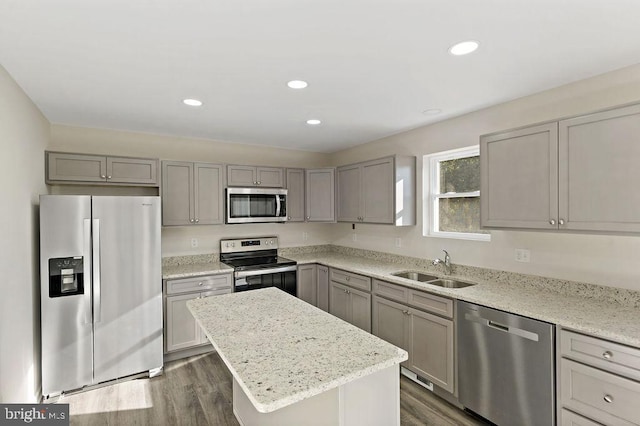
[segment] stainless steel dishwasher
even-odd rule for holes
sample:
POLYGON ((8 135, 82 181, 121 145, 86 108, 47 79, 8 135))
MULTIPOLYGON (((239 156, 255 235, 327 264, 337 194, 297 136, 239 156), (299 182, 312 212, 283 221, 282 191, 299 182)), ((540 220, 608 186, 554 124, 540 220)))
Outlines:
POLYGON ((522 426, 555 425, 555 401, 554 328, 552 324, 465 302, 457 301, 458 378, 459 402, 468 409, 501 426, 517 425, 522 426))

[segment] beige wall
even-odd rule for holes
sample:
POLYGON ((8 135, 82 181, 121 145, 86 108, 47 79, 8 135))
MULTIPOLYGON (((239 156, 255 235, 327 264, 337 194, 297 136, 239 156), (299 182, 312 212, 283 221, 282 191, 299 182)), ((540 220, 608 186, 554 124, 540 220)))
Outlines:
MULTIPOLYGON (((96 153, 130 156, 143 156, 163 159, 197 161, 234 164, 268 165, 305 168, 322 167, 328 165, 330 155, 295 150, 272 148, 251 145, 233 144, 210 140, 185 138, 100 129, 51 125, 51 142, 48 149, 73 152, 96 153)), ((281 246, 286 247, 304 245, 325 244, 330 242, 330 225, 324 224, 287 223, 274 225, 264 224, 201 226, 187 227, 164 227, 162 233, 162 248, 163 256, 219 252, 219 239, 224 238, 244 237, 262 235, 279 235, 281 246), (191 238, 198 238, 198 248, 191 248, 191 238), (308 236, 303 239, 303 231, 308 236)), ((114 190, 96 187, 53 186, 52 193, 86 193, 99 194, 114 190)), ((115 190, 123 194, 141 193, 149 194, 149 189, 120 189, 115 190)))
MULTIPOLYGON (((640 290, 640 273, 638 269, 638 254, 640 250, 640 236, 584 235, 544 232, 492 231, 492 242, 453 240, 422 236, 423 205, 418 205, 419 225, 406 229, 369 225, 356 225, 356 243, 349 225, 340 223, 333 230, 333 241, 337 244, 429 258, 439 257, 443 248, 449 250, 454 263, 485 267, 640 290), (531 263, 519 263, 514 261, 514 251, 517 247, 531 250, 531 263), (401 237, 402 248, 395 247, 396 237, 401 237)), ((515 100, 336 153, 332 154, 332 164, 338 165, 376 158, 391 154, 409 154, 418 156, 418 194, 422 194, 422 159, 424 155, 445 150, 478 144, 479 136, 483 134, 589 112, 622 104, 640 101, 640 64, 613 72, 515 100)))
POLYGON ((0 159, 0 180, 2 187, 2 201, 0 209, 0 233, 2 240, 0 247, 0 339, 0 403, 35 402, 40 396, 40 346, 39 292, 38 195, 47 191, 44 181, 44 150, 48 143, 49 133, 49 123, 1 65, 0 67, 0 140, 2 155, 0 159))

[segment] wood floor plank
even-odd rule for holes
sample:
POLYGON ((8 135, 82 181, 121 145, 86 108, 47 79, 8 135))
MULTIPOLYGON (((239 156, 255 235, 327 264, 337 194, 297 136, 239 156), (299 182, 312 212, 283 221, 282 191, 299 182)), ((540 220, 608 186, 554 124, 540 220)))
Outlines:
MULTIPOLYGON (((145 378, 115 384, 61 398, 59 403, 70 403, 71 425, 76 426, 185 425, 240 426, 233 413, 232 400, 232 376, 217 353, 213 352, 170 362, 165 365, 164 374, 151 379, 145 378)), ((462 411, 405 377, 401 377, 401 426, 478 426, 486 424, 462 411)))

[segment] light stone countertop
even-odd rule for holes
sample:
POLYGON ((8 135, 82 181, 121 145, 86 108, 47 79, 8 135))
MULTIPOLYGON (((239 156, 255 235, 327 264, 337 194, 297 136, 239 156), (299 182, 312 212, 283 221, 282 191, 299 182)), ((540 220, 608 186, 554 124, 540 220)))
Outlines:
MULTIPOLYGON (((287 257, 296 260, 299 264, 316 263, 357 273, 413 288, 425 290, 431 293, 475 303, 556 324, 566 328, 640 348, 640 308, 620 304, 603 297, 582 297, 578 295, 565 294, 535 282, 545 282, 543 277, 531 277, 532 283, 516 282, 505 283, 494 280, 486 280, 453 275, 449 277, 477 283, 473 286, 459 289, 449 289, 392 276, 391 273, 411 270, 418 271, 422 269, 378 259, 374 259, 331 252, 316 252, 303 254, 288 253, 287 257)), ((425 273, 442 276, 442 273, 434 274, 433 270, 423 270, 425 273)), ((605 291, 616 292, 613 288, 605 291)))
POLYGON ((188 307, 243 390, 259 412, 267 413, 316 395, 402 362, 408 358, 407 352, 374 336, 276 288, 261 289, 187 301, 188 307))
POLYGON ((185 278, 204 275, 226 273, 233 273, 234 268, 223 263, 214 261, 215 262, 199 263, 173 264, 165 264, 162 268, 162 279, 174 279, 185 278))

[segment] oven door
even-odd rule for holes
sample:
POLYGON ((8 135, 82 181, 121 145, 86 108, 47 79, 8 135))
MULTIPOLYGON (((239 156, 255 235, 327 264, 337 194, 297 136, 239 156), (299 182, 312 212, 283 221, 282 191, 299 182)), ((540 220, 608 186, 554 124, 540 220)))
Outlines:
POLYGON ((287 189, 234 188, 227 188, 226 211, 226 223, 249 223, 272 222, 285 222, 287 219, 286 201, 287 195, 287 189))
POLYGON ((297 296, 297 266, 293 266, 263 270, 245 271, 235 272, 234 292, 236 292, 271 287, 276 287, 294 296, 297 296))

